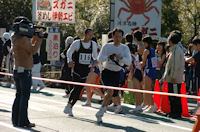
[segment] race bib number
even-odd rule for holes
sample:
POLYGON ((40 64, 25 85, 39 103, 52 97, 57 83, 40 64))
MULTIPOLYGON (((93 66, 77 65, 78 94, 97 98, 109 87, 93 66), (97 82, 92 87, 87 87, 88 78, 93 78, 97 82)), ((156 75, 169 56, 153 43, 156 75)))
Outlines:
POLYGON ((85 53, 80 53, 79 56, 79 63, 81 64, 85 64, 89 65, 91 61, 91 54, 85 53))
POLYGON ((137 60, 135 60, 135 66, 137 69, 141 69, 140 62, 137 60))
POLYGON ((151 57, 152 67, 155 68, 157 67, 157 61, 156 57, 153 57, 152 59, 151 57))

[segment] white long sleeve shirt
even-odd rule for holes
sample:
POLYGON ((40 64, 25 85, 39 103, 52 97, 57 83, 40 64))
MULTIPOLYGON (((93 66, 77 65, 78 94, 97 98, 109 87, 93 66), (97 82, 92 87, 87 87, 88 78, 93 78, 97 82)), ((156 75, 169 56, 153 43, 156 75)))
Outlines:
POLYGON ((113 44, 115 43, 107 43, 109 44, 105 44, 101 50, 99 55, 98 57, 98 61, 103 63, 103 68, 113 71, 120 71, 121 69, 120 65, 123 66, 124 64, 130 66, 131 64, 131 54, 129 49, 127 45, 121 44, 117 47, 113 44), (118 61, 119 65, 118 66, 116 63, 109 59, 109 56, 113 54, 119 55, 123 58, 118 60, 118 61))
MULTIPOLYGON (((67 58, 68 62, 71 62, 72 60, 72 55, 74 52, 79 50, 80 46, 80 40, 77 40, 73 42, 67 52, 67 58)), ((93 47, 92 52, 92 56, 94 60, 97 60, 98 55, 97 54, 97 43, 93 41, 92 42, 93 45, 91 46, 93 47)), ((89 43, 84 43, 81 39, 82 44, 85 49, 89 49, 91 45, 91 41, 87 42, 89 43)))

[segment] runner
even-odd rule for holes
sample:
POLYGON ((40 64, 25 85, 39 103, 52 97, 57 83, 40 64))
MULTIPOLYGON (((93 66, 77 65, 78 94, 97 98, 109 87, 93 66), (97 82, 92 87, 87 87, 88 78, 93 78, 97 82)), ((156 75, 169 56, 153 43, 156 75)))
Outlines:
MULTIPOLYGON (((155 51, 152 47, 152 38, 148 36, 147 36, 143 38, 143 42, 146 49, 145 50, 142 57, 143 61, 142 59, 141 67, 144 68, 144 90, 153 90, 152 84, 153 86, 154 81, 156 78, 156 70, 157 62, 156 58, 155 51)), ((147 110, 146 108, 145 112, 149 112, 151 113, 156 111, 156 105, 154 105, 153 97, 152 94, 144 94, 144 106, 147 106, 147 110)))
POLYGON ((143 35, 141 31, 137 30, 132 33, 134 38, 134 40, 136 43, 134 44, 136 44, 138 48, 138 52, 140 63, 142 60, 142 56, 145 49, 145 47, 142 41, 142 39, 143 35))
MULTIPOLYGON (((87 77, 90 69, 89 66, 91 63, 91 58, 93 58, 94 62, 93 67, 97 66, 98 62, 97 61, 97 44, 93 41, 91 41, 91 40, 93 36, 93 30, 91 29, 87 29, 85 30, 84 39, 82 40, 78 40, 74 41, 70 47, 67 52, 68 65, 69 67, 73 67, 73 74, 72 81, 76 82, 80 82, 85 83, 87 77), (75 60, 72 60, 72 53, 73 55, 73 59, 75 60)), ((83 86, 80 86, 74 85, 72 91, 71 91, 68 103, 64 110, 64 113, 68 114, 69 116, 73 116, 72 109, 72 108, 75 104, 79 98, 81 92, 83 88, 83 86)))
MULTIPOLYGON (((99 65, 98 65, 94 67, 92 66, 94 61, 92 59, 92 63, 91 66, 90 71, 87 78, 86 83, 99 85, 100 81, 100 74, 99 65)), ((87 86, 84 87, 87 93, 87 99, 85 104, 82 105, 85 106, 89 106, 90 108, 91 104, 91 100, 94 93, 100 96, 102 100, 104 98, 104 94, 102 93, 101 89, 93 87, 85 87, 87 86)), ((92 40, 97 43, 97 42, 96 38, 94 37, 93 36, 92 40)), ((99 54, 100 50, 100 46, 97 44, 98 50, 97 48, 99 54)))
MULTIPOLYGON (((121 44, 121 42, 123 38, 124 33, 122 29, 117 28, 113 30, 113 36, 114 42, 112 43, 105 44, 101 50, 98 58, 99 62, 103 62, 103 66, 104 70, 102 72, 102 80, 104 84, 104 85, 109 86, 119 87, 120 75, 120 70, 122 69, 121 65, 122 66, 125 64, 129 66, 131 63, 131 55, 128 46, 121 44)), ((106 109, 112 98, 118 96, 118 90, 114 90, 108 89, 106 92, 102 105, 100 108, 100 109, 96 114, 97 122, 100 123, 102 122, 102 118, 106 109)), ((121 109, 121 106, 122 105, 118 104, 117 108, 121 109)))
MULTIPOLYGON (((132 47, 132 53, 131 51, 132 59, 132 64, 130 68, 130 71, 128 79, 128 87, 131 88, 136 89, 140 89, 141 91, 142 87, 142 83, 143 77, 141 69, 140 61, 139 60, 139 56, 137 52, 137 47, 138 46, 134 45, 132 47)), ((142 95, 143 94, 135 92, 137 93, 134 93, 135 101, 136 108, 132 110, 128 111, 130 112, 134 112, 138 113, 143 112, 142 107, 142 95)))

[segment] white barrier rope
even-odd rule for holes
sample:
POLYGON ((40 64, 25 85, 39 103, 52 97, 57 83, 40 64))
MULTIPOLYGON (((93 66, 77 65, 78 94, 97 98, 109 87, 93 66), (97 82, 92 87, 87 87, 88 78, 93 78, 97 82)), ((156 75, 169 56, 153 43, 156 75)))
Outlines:
MULTIPOLYGON (((171 96, 182 97, 196 99, 200 99, 200 97, 198 96, 190 95, 178 94, 172 93, 158 92, 145 90, 133 89, 128 88, 124 88, 109 86, 99 85, 91 84, 83 83, 68 81, 58 80, 52 79, 42 78, 36 77, 32 77, 32 79, 39 80, 47 81, 49 82, 62 83, 67 84, 78 85, 90 87, 102 88, 115 90, 119 90, 133 92, 141 93, 154 94, 164 95, 171 96)), ((13 74, 0 72, 0 75, 13 76, 13 74)))

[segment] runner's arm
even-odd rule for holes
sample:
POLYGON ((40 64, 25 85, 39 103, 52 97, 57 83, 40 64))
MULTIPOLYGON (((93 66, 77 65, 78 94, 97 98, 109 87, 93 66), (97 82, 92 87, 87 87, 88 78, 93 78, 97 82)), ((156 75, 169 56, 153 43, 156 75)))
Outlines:
POLYGON ((70 47, 67 51, 67 57, 68 63, 73 61, 72 58, 72 54, 80 48, 80 42, 76 41, 72 43, 70 47))
POLYGON ((125 51, 125 55, 123 58, 122 56, 119 62, 120 63, 122 63, 128 66, 132 65, 131 64, 131 62, 132 60, 130 51, 128 47, 126 47, 124 53, 125 51))
POLYGON ((103 62, 107 60, 108 58, 108 56, 106 52, 106 47, 108 46, 104 45, 99 54, 98 59, 99 62, 103 62))
POLYGON ((92 54, 92 56, 94 60, 97 60, 98 56, 97 51, 97 43, 93 41, 92 40, 93 47, 92 51, 93 49, 92 54))
POLYGON ((147 58, 147 57, 149 54, 150 53, 149 50, 145 49, 142 56, 141 68, 144 68, 146 64, 147 58))

